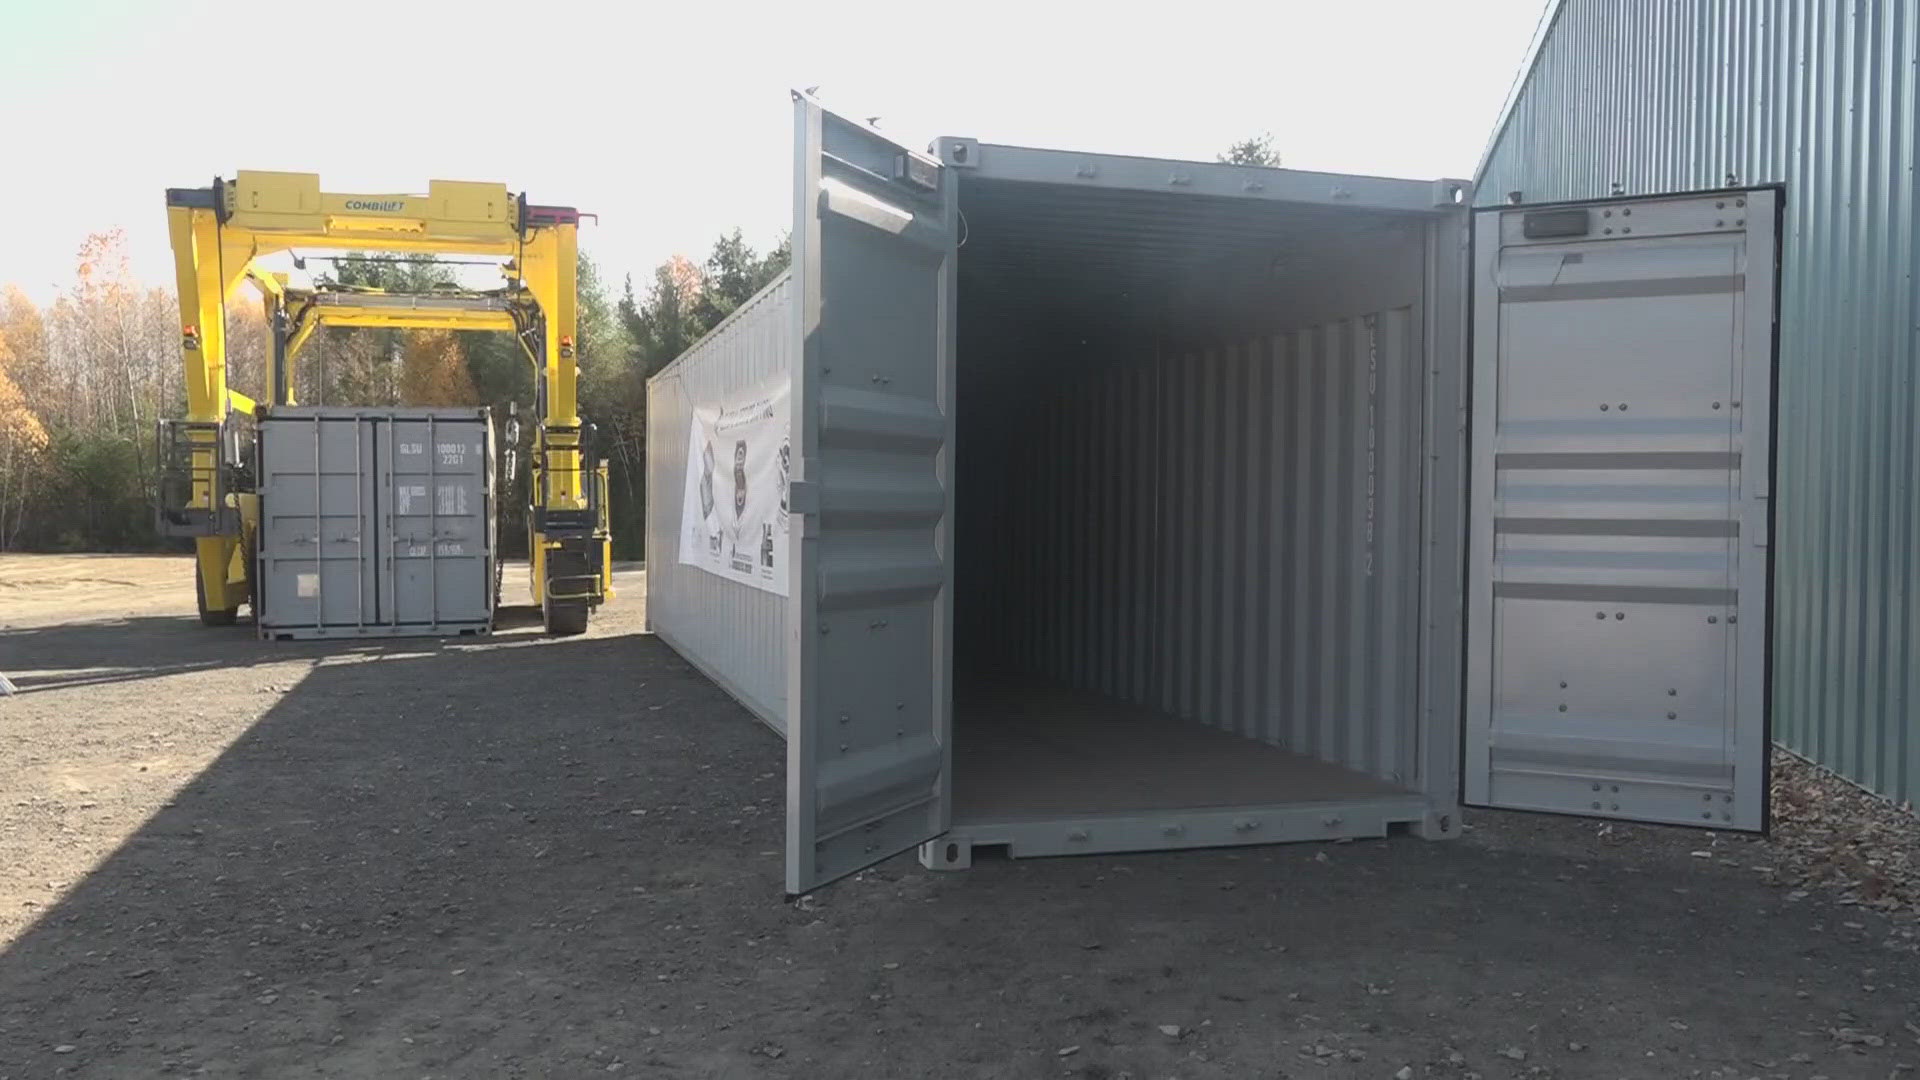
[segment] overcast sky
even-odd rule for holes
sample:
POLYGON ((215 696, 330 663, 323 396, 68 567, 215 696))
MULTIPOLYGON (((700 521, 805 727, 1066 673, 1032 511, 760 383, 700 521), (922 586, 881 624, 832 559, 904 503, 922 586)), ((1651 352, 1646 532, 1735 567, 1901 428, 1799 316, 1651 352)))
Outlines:
POLYGON ((739 224, 758 247, 772 242, 790 217, 791 87, 817 86, 827 107, 860 118, 878 114, 881 131, 916 148, 938 135, 975 136, 981 141, 1208 160, 1231 141, 1268 130, 1291 167, 1410 177, 1470 176, 1532 36, 1545 0, 1270 0, 1264 3, 1158 2, 765 3, 359 2, 237 4, 190 1, 10 0, 0 44, 0 97, 10 112, 0 199, 8 212, 0 274, 45 300, 70 282, 74 255, 86 233, 119 225, 127 231, 136 275, 155 284, 171 283, 162 189, 205 185, 240 168, 317 171, 328 191, 424 191, 428 178, 500 181, 540 202, 570 204, 600 214, 581 242, 615 282, 679 252, 700 259, 717 234, 739 224))

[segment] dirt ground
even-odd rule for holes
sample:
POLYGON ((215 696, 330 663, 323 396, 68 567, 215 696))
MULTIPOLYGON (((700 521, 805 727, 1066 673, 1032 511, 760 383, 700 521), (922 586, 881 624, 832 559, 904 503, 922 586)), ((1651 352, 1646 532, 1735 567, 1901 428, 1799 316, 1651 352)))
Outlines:
POLYGON ((642 629, 643 575, 630 571, 587 637, 550 641, 523 627, 485 642, 318 646, 254 641, 248 628, 204 630, 193 619, 190 564, 178 559, 0 557, 0 665, 22 692, 0 700, 0 1077, 992 1077, 1181 1078, 1388 1077, 1916 1077, 1920 1059, 1920 961, 1914 919, 1886 903, 1782 876, 1776 842, 1519 814, 1471 814, 1468 837, 980 864, 966 874, 934 875, 902 857, 794 905, 781 901, 783 744, 642 629))

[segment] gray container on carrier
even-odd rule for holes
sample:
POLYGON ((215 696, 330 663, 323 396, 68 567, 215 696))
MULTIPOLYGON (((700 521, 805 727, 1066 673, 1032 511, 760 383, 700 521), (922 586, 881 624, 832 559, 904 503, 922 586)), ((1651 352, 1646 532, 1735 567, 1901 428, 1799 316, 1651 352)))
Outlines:
POLYGON ((255 583, 257 624, 263 637, 306 638, 476 634, 490 631, 496 599, 495 445, 487 409, 283 407, 259 421, 257 438, 260 520, 255 583))
POLYGON ((1413 834, 1457 836, 1462 803, 1738 829, 1765 827, 1772 325, 1779 193, 1770 188, 1473 211, 1466 185, 1040 150, 945 138, 920 155, 798 96, 792 269, 649 382, 648 627, 788 740, 787 890, 800 893, 916 845, 929 867, 963 868, 977 846, 1023 856, 1413 834), (732 579, 693 556, 726 517, 727 438, 696 439, 690 428, 769 400, 787 408, 785 592, 732 579))

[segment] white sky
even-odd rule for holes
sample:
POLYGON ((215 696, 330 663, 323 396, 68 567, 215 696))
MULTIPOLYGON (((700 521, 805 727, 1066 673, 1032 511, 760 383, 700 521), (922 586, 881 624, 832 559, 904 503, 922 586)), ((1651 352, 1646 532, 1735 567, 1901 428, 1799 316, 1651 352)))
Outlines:
POLYGON ((8 158, 0 170, 0 205, 8 208, 0 275, 45 300, 70 282, 75 252, 88 231, 125 227, 137 277, 157 285, 171 283, 162 192, 247 168, 320 172, 326 191, 424 191, 427 178, 501 181, 536 200, 599 213, 581 240, 615 285, 627 271, 640 280, 671 253, 701 259, 716 236, 738 223, 758 248, 771 244, 790 217, 791 88, 817 85, 827 106, 859 119, 878 114, 883 133, 916 148, 938 135, 977 136, 981 141, 1208 160, 1232 141, 1270 129, 1288 166, 1409 177, 1470 176, 1525 52, 1545 0, 1269 0, 1265 3, 1163 2, 762 3, 384 2, 217 4, 200 0, 8 0, 0 44, 0 101, 9 102, 8 158))

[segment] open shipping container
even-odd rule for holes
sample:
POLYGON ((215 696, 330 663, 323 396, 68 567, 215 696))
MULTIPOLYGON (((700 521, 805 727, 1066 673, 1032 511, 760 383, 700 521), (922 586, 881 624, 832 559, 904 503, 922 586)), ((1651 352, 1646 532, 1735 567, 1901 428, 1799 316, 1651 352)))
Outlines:
POLYGON ((788 891, 799 893, 917 845, 927 866, 962 868, 982 846, 1025 856, 1456 832, 1461 802, 1739 829, 1765 828, 1768 499, 1778 192, 1768 189, 1472 212, 1466 185, 1028 149, 948 137, 921 155, 797 96, 793 268, 649 383, 649 627, 788 740, 788 891), (682 563, 691 415, 784 385, 791 452, 786 596, 682 563))

